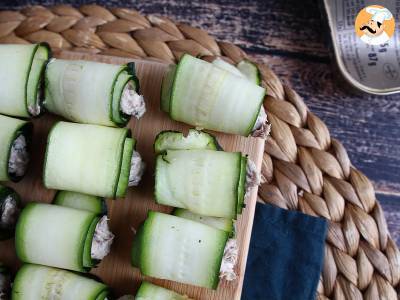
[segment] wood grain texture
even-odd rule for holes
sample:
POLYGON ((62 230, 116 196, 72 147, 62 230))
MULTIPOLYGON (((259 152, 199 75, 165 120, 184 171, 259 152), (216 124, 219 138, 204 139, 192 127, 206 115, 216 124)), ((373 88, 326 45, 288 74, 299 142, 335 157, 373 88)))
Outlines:
MULTIPOLYGON (((137 61, 137 71, 141 85, 141 91, 146 99, 147 113, 138 121, 132 119, 128 126, 132 129, 132 134, 138 141, 137 149, 142 155, 147 167, 144 177, 138 188, 130 188, 126 198, 108 201, 110 224, 111 230, 116 236, 111 252, 93 273, 97 275, 107 284, 114 289, 117 295, 133 294, 142 279, 139 270, 130 266, 130 252, 135 229, 143 222, 149 209, 169 212, 171 208, 157 205, 154 200, 154 168, 155 156, 153 152, 153 145, 155 137, 161 130, 182 130, 187 132, 189 126, 170 120, 167 115, 160 110, 159 101, 161 81, 166 68, 165 64, 153 62, 137 61)), ((150 279, 148 280, 172 289, 196 299, 240 299, 241 290, 243 281, 257 194, 257 189, 253 189, 250 196, 247 200, 246 208, 237 221, 238 242, 240 249, 240 256, 236 271, 240 278, 233 282, 221 281, 218 290, 214 291, 166 281, 150 279)), ((33 141, 34 149, 32 164, 26 176, 19 184, 9 184, 18 191, 25 201, 37 201, 50 202, 55 192, 43 187, 42 178, 43 161, 47 135, 51 126, 58 118, 48 114, 33 121, 35 128, 33 141)), ((255 163, 258 169, 261 170, 262 157, 264 149, 264 140, 254 138, 246 138, 223 134, 215 133, 222 146, 226 151, 241 151, 249 156, 255 163)), ((5 242, 0 242, 0 261, 15 268, 18 264, 13 245, 13 240, 5 242)), ((110 63, 122 64, 132 60, 120 58, 93 56, 82 54, 62 52, 60 58, 95 60, 110 63)))

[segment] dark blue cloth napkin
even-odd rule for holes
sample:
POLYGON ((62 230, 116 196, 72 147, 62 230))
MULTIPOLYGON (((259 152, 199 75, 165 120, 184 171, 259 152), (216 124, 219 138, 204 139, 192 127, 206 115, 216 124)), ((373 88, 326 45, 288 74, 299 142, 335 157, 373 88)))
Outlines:
POLYGON ((323 219, 310 216, 294 211, 284 210, 268 204, 257 204, 251 240, 241 300, 314 300, 323 262, 325 238, 328 223, 323 219))

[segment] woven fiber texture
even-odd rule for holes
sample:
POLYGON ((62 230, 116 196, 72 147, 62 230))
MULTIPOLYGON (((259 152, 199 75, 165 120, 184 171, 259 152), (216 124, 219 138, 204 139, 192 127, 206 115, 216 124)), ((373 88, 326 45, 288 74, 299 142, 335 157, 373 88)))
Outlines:
MULTIPOLYGON (((307 214, 329 219, 329 227, 326 244, 324 265, 318 289, 317 299, 347 299, 351 300, 366 299, 396 299, 400 278, 400 252, 389 234, 383 212, 375 197, 374 189, 369 179, 352 165, 345 149, 339 141, 331 137, 328 128, 317 116, 310 112, 300 96, 288 86, 282 83, 266 64, 258 64, 263 85, 268 90, 264 103, 271 125, 271 137, 267 139, 263 163, 264 182, 260 188, 259 195, 261 200, 286 209, 299 210, 307 214)), ((217 41, 202 30, 185 24, 176 24, 167 18, 158 16, 143 16, 135 10, 120 8, 106 8, 95 5, 85 5, 78 8, 62 5, 48 8, 35 6, 16 11, 0 11, 0 43, 33 43, 47 41, 54 51, 67 50, 125 57, 154 59, 170 63, 177 62, 184 52, 210 61, 219 56, 231 63, 237 63, 244 59, 250 59, 242 50, 230 43, 217 41)))

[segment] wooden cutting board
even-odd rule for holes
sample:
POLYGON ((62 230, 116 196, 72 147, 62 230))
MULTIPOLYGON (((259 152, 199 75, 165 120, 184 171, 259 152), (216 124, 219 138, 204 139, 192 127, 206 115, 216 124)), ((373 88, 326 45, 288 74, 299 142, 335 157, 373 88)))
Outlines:
MULTIPOLYGON (((173 121, 163 112, 159 108, 159 101, 161 82, 167 65, 159 62, 134 60, 136 64, 142 92, 146 100, 147 112, 140 120, 133 119, 129 124, 133 135, 138 141, 137 148, 147 165, 147 169, 142 181, 138 187, 130 188, 126 198, 115 200, 108 200, 110 224, 111 230, 116 236, 111 252, 92 273, 98 276, 113 289, 116 295, 134 294, 143 278, 138 269, 132 267, 130 263, 130 252, 134 235, 134 231, 145 218, 149 209, 166 212, 170 212, 171 208, 156 204, 153 197, 154 185, 154 168, 155 156, 153 152, 153 143, 156 135, 163 130, 182 130, 186 132, 190 127, 178 122, 173 121)), ((249 245, 257 195, 257 189, 253 189, 251 195, 247 200, 246 207, 237 222, 238 243, 240 248, 239 260, 236 271, 240 278, 232 282, 221 281, 216 291, 190 286, 169 281, 146 278, 147 280, 174 290, 195 299, 204 299, 223 300, 240 299, 249 245)), ((45 189, 42 182, 42 171, 46 140, 50 127, 60 118, 47 114, 34 121, 34 135, 32 160, 29 171, 24 179, 16 184, 10 184, 22 197, 25 202, 32 201, 50 202, 54 195, 55 191, 45 189)), ((222 146, 227 151, 241 151, 249 155, 260 171, 265 143, 262 139, 240 137, 218 133, 214 133, 222 146)), ((67 59, 83 59, 118 64, 122 64, 133 60, 123 58, 109 57, 70 52, 61 52, 57 57, 67 59)), ((0 260, 16 271, 20 264, 16 258, 13 239, 5 242, 0 242, 0 260)), ((163 255, 162 248, 159 255, 163 255)))

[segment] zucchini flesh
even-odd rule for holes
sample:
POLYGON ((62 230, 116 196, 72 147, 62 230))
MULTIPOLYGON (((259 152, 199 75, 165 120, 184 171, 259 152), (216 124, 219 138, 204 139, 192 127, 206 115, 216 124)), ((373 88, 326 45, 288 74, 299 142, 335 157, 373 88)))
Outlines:
POLYGON ((100 295, 108 295, 108 290, 107 286, 94 280, 69 271, 44 266, 28 264, 26 264, 21 267, 16 276, 12 289, 12 300, 19 300, 44 299, 71 300, 76 299, 97 300, 100 295))
POLYGON ((189 300, 189 298, 185 296, 183 296, 173 291, 156 285, 146 281, 143 281, 140 286, 135 298, 137 300, 189 300))
POLYGON ((234 66, 220 58, 216 58, 212 63, 214 65, 231 73, 243 78, 244 77, 245 77, 243 73, 240 71, 234 66))
POLYGON ((45 44, 35 44, 31 45, 0 45, 0 113, 12 116, 23 117, 29 117, 37 114, 31 113, 40 105, 39 92, 42 74, 50 54, 49 47, 45 44))
POLYGON ((132 82, 133 86, 138 90, 137 78, 134 73, 134 65, 115 65, 96 62, 84 61, 74 61, 58 59, 53 59, 48 65, 46 69, 46 89, 45 106, 49 111, 62 116, 67 119, 76 122, 102 125, 109 126, 125 126, 129 120, 129 116, 123 113, 120 109, 120 104, 122 92, 125 86, 128 82, 132 82))
POLYGON ((129 182, 129 177, 131 166, 131 162, 132 154, 134 149, 135 143, 132 138, 127 138, 125 141, 124 146, 121 167, 116 194, 116 198, 125 197, 128 188, 129 182))
POLYGON ((156 163, 155 188, 155 195, 157 203, 187 209, 195 213, 208 216, 221 217, 231 219, 236 219, 236 213, 238 194, 238 189, 241 164, 241 153, 236 153, 208 150, 168 150, 165 154, 158 155, 156 163))
POLYGON ((17 256, 24 262, 45 265, 83 272, 89 271, 83 264, 85 254, 84 250, 89 251, 90 256, 90 248, 85 250, 85 244, 91 225, 97 218, 95 214, 86 211, 53 205, 38 203, 29 203, 22 211, 16 227, 15 244, 17 256))
POLYGON ((154 150, 156 154, 164 152, 167 150, 180 150, 203 149, 216 150, 221 149, 215 137, 215 136, 205 132, 193 129, 190 129, 188 134, 186 137, 183 133, 175 131, 163 131, 158 134, 155 140, 154 146, 154 150))
POLYGON ((245 78, 242 78, 212 64, 185 54, 181 59, 174 74, 165 76, 166 80, 163 84, 166 91, 169 76, 174 76, 171 89, 169 103, 169 114, 172 119, 199 127, 223 132, 248 136, 252 131, 261 107, 265 93, 265 89, 251 82, 245 78))
POLYGON ((0 115, 0 154, 0 181, 9 181, 7 180, 17 181, 21 179, 22 177, 15 176, 14 174, 10 174, 9 169, 9 162, 11 151, 12 145, 15 139, 20 135, 24 135, 25 139, 28 143, 28 146, 32 135, 32 123, 14 118, 9 117, 0 115))
POLYGON ((232 235, 234 230, 234 226, 233 221, 232 219, 228 219, 215 217, 204 216, 197 214, 194 213, 188 210, 179 208, 176 208, 173 213, 175 216, 202 223, 203 224, 210 226, 214 228, 222 230, 232 235))
POLYGON ((15 192, 12 188, 6 187, 0 184, 0 241, 8 239, 14 236, 15 228, 20 208, 21 202, 19 195, 15 192), (7 210, 7 202, 11 200, 16 203, 16 209, 11 212, 7 210), (6 213, 10 214, 12 215, 8 215, 7 220, 2 215, 6 213))
POLYGON ((133 244, 132 259, 133 264, 140 267, 142 274, 158 278, 171 280, 183 283, 214 289, 218 286, 219 278, 219 273, 224 250, 228 237, 228 233, 197 222, 157 212, 150 211, 148 217, 144 223, 139 236, 136 236, 133 244))
POLYGON ((237 64, 237 69, 250 81, 258 85, 260 85, 261 81, 261 75, 257 65, 247 60, 243 60, 237 64))
POLYGON ((128 133, 128 129, 122 128, 114 128, 94 125, 70 123, 66 122, 58 122, 52 129, 48 137, 47 148, 45 157, 44 174, 44 183, 47 188, 72 191, 98 196, 115 198, 117 190, 118 182, 121 181, 120 176, 124 144, 128 133))
POLYGON ((88 211, 96 214, 103 215, 107 214, 107 205, 105 199, 101 197, 84 194, 75 192, 65 191, 58 191, 55 196, 53 200, 53 204, 73 208, 88 211))
POLYGON ((238 188, 238 193, 237 214, 241 214, 243 209, 245 206, 246 183, 247 165, 247 157, 243 156, 242 155, 241 162, 241 167, 239 183, 238 188))

